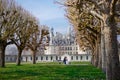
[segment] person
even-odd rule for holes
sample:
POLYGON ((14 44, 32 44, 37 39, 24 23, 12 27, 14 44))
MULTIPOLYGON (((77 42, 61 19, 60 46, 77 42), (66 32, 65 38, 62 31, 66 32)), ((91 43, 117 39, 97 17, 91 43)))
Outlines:
POLYGON ((67 60, 68 62, 67 57, 64 57, 63 63, 66 64, 67 64, 67 60))
POLYGON ((66 64, 68 64, 69 63, 67 57, 66 58, 66 64))

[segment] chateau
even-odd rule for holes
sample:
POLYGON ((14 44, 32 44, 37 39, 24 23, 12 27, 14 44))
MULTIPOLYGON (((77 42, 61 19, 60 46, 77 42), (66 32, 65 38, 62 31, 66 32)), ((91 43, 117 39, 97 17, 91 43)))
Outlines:
POLYGON ((51 28, 50 33, 50 41, 49 46, 46 46, 45 54, 48 55, 59 55, 59 57, 62 57, 58 59, 62 60, 64 60, 62 59, 66 56, 67 57, 69 61, 89 61, 91 60, 90 51, 82 51, 77 43, 75 36, 75 34, 72 28, 70 27, 69 26, 68 32, 66 34, 62 34, 58 32, 57 31, 55 35, 54 36, 54 32, 53 28, 51 28))
MULTIPOLYGON (((49 36, 50 36, 49 41, 49 45, 44 47, 47 49, 43 50, 39 49, 38 53, 37 51, 36 61, 54 61, 63 60, 65 56, 66 57, 68 58, 68 61, 91 61, 91 57, 90 52, 89 50, 85 51, 81 50, 78 44, 77 43, 73 29, 70 28, 72 27, 69 27, 68 32, 65 34, 61 34, 63 33, 56 32, 56 34, 54 34, 54 30, 55 29, 51 28, 49 36)), ((32 61, 32 57, 31 55, 32 51, 30 50, 23 50, 22 56, 21 60, 24 61, 32 61)), ((10 54, 6 54, 6 61, 16 61, 17 56, 17 52, 16 54, 8 53, 10 54)))

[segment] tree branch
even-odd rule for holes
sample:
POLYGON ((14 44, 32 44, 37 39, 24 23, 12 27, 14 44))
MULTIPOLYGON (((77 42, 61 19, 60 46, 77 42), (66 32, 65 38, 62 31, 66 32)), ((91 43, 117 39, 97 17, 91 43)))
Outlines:
POLYGON ((116 4, 118 0, 112 0, 110 6, 110 15, 114 15, 115 13, 115 4, 116 4))
POLYGON ((98 17, 99 19, 104 20, 104 19, 101 15, 96 12, 91 10, 90 13, 94 16, 98 17))

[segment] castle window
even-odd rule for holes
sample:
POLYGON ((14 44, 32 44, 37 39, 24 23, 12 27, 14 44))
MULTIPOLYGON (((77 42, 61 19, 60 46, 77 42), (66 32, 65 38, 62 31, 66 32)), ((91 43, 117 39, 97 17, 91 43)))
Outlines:
POLYGON ((86 56, 86 60, 88 60, 88 56, 86 56))
POLYGON ((56 56, 56 60, 58 60, 58 56, 56 56))
POLYGON ((12 61, 12 57, 10 57, 10 61, 12 61))
POLYGON ((60 55, 59 60, 61 60, 61 56, 60 55))
POLYGON ((73 56, 71 56, 71 60, 73 60, 73 56))
POLYGON ((43 60, 43 56, 41 56, 41 60, 43 60))
POLYGON ((51 57, 51 61, 53 59, 52 55, 51 57))
POLYGON ((78 56, 76 56, 76 60, 78 60, 78 56))
POLYGON ((6 60, 8 60, 8 57, 6 57, 6 60))
POLYGON ((46 56, 46 60, 48 60, 48 56, 46 56))
POLYGON ((68 49, 69 51, 69 46, 68 49))
POLYGON ((81 55, 81 59, 82 61, 82 57, 81 55))

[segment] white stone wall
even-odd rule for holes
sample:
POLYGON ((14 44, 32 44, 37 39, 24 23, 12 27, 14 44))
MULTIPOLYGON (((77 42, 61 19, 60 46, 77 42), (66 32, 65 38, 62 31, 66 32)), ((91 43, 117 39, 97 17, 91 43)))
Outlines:
POLYGON ((5 56, 5 61, 8 62, 15 62, 17 58, 17 56, 15 55, 9 55, 5 56))
POLYGON ((82 55, 82 59, 81 60, 81 56, 73 56, 73 60, 71 60, 71 56, 67 55, 64 55, 62 56, 52 56, 52 60, 51 60, 51 56, 43 56, 42 55, 43 59, 44 60, 41 60, 41 57, 40 55, 37 61, 51 61, 55 61, 60 60, 60 57, 61 57, 61 60, 63 60, 65 56, 66 58, 67 56, 68 61, 90 61, 91 59, 91 57, 89 55, 87 60, 86 55, 82 55), (47 57, 47 59, 45 58, 47 57), (56 59, 56 57, 57 57, 57 58, 56 59), (77 60, 77 58, 78 58, 78 59, 77 60))
MULTIPOLYGON (((63 57, 67 57, 68 61, 91 61, 91 55, 82 54, 80 55, 71 55, 65 54, 63 55, 40 55, 36 57, 36 61, 41 62, 41 61, 45 62, 43 61, 47 62, 51 62, 55 61, 62 60, 65 58, 63 57), (87 58, 88 55, 88 60, 87 58), (52 58, 51 59, 51 57, 52 57, 52 58), (41 58, 42 58, 42 59, 41 60, 41 58)), ((32 61, 32 56, 30 55, 26 56, 28 55, 23 56, 25 55, 22 55, 21 61, 28 62, 32 61)), ((17 56, 9 56, 9 55, 5 57, 5 59, 8 63, 8 61, 13 62, 15 62, 17 58, 17 56)))
POLYGON ((55 54, 86 54, 88 53, 81 50, 80 49, 78 45, 68 45, 60 46, 50 45, 46 47, 45 53, 46 55, 55 54))

